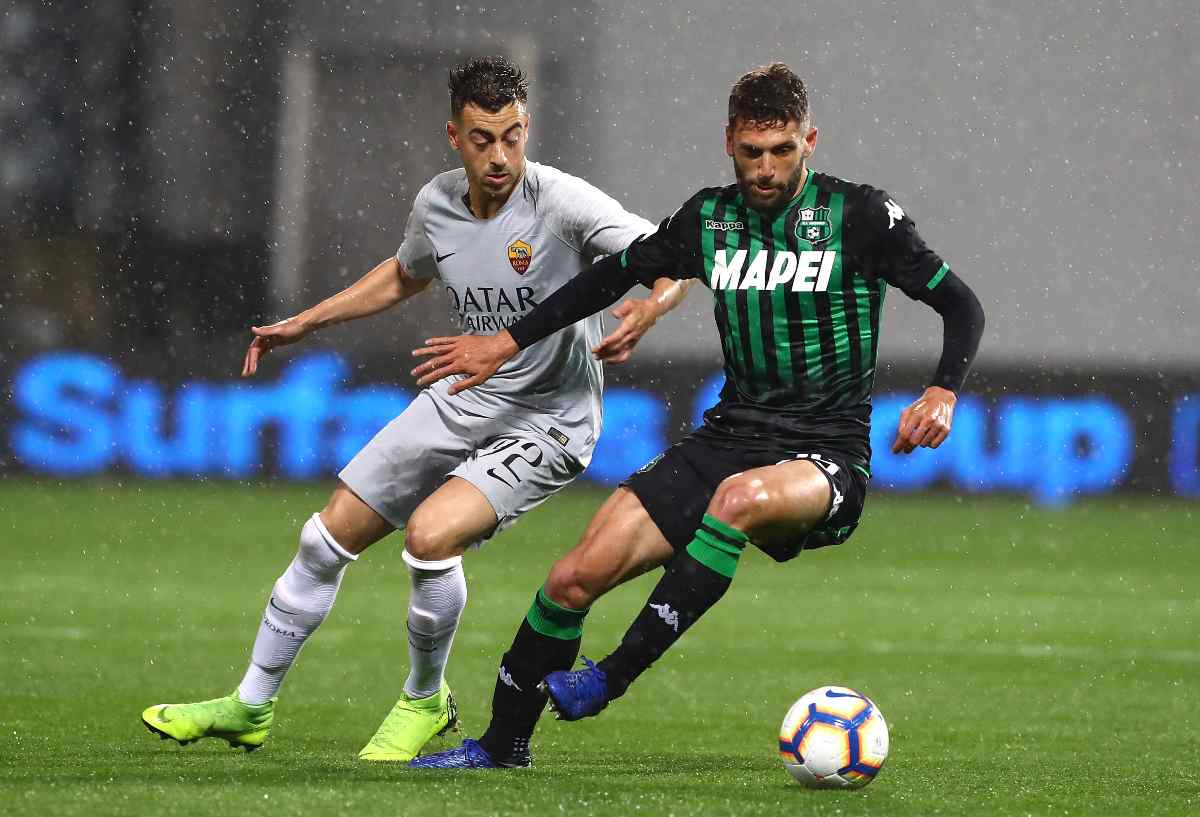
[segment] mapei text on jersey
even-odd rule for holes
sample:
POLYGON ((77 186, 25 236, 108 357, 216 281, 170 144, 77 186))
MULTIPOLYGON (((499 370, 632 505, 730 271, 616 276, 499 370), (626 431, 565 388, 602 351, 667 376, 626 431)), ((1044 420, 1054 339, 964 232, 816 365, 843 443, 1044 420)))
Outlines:
POLYGON ((777 287, 789 285, 793 292, 826 292, 838 251, 803 251, 798 254, 788 251, 774 251, 759 249, 747 266, 748 251, 744 249, 735 250, 730 258, 724 248, 714 251, 712 272, 711 289, 750 289, 772 291, 777 287))

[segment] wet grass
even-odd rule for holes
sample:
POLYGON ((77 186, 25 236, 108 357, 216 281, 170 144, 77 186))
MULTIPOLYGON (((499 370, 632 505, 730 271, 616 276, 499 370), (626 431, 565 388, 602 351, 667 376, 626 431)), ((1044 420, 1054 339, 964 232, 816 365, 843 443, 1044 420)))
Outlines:
MULTIPOLYGON (((354 756, 393 702, 406 673, 404 614, 408 584, 397 541, 381 543, 349 571, 335 611, 306 649, 283 691, 276 727, 264 750, 248 755, 210 741, 183 748, 148 735, 137 716, 147 704, 224 695, 239 680, 268 589, 291 555, 299 523, 323 502, 327 488, 100 482, 65 484, 8 479, 0 488, 0 810, 7 814, 97 814, 682 815, 1184 815, 1200 813, 1200 595, 1200 507, 1148 500, 1083 503, 1060 513, 1035 510, 1014 499, 873 498, 852 541, 779 566, 755 553, 747 557, 727 598, 622 700, 596 719, 576 724, 543 721, 535 740, 536 769, 521 772, 433 774, 359 763, 354 756), (778 721, 800 693, 823 683, 851 684, 873 696, 892 725, 892 754, 879 780, 860 792, 809 792, 790 782, 774 751, 778 721)), ((496 664, 554 556, 573 543, 603 494, 581 488, 558 497, 467 560, 471 596, 449 673, 470 736, 484 727, 496 664)), ((604 598, 588 620, 583 651, 598 658, 612 647, 656 579, 647 576, 604 598)))

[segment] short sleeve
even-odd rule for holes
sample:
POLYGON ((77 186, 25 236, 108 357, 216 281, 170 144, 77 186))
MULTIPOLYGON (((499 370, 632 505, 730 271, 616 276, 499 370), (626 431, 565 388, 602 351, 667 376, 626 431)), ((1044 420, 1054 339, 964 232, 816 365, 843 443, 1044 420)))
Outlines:
POLYGON ((428 184, 417 193, 407 221, 402 242, 396 254, 396 258, 409 276, 416 279, 431 279, 437 276, 434 248, 428 239, 425 227, 425 223, 428 210, 428 184))
POLYGON ((673 214, 662 222, 654 233, 636 241, 623 251, 619 257, 622 268, 632 268, 640 282, 647 286, 652 286, 654 281, 664 277, 680 280, 698 277, 703 265, 699 255, 699 205, 701 193, 686 202, 673 214))
POLYGON ((547 221, 555 233, 572 248, 589 258, 619 252, 629 246, 635 240, 654 231, 654 225, 645 219, 629 212, 617 201, 586 181, 562 172, 542 167, 539 172, 544 181, 546 198, 543 203, 547 221))
POLYGON ((924 243, 917 230, 914 222, 889 194, 879 189, 868 188, 856 220, 864 238, 865 248, 863 261, 869 277, 880 278, 904 291, 909 297, 919 298, 922 293, 933 290, 941 283, 949 269, 948 265, 924 243))

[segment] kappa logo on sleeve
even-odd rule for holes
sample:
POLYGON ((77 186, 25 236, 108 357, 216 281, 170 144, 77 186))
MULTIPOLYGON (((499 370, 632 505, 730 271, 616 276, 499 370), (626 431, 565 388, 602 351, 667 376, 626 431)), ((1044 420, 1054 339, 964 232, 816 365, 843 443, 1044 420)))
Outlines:
POLYGON ((889 222, 888 229, 890 230, 900 221, 904 219, 905 214, 901 207, 892 199, 888 199, 885 203, 886 212, 889 218, 889 222))

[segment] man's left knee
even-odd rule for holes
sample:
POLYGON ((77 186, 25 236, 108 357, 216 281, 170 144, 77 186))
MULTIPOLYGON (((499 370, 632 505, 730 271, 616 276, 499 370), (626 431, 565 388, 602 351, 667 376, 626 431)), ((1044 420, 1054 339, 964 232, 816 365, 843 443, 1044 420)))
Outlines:
POLYGON ((745 532, 765 520, 768 509, 769 494, 761 479, 741 474, 736 474, 726 478, 719 484, 709 505, 709 513, 724 522, 745 532))
POLYGON ((584 572, 576 560, 565 558, 554 564, 544 585, 544 591, 551 601, 564 607, 577 610, 588 608, 599 595, 595 579, 584 572))
POLYGON ((417 512, 410 520, 405 533, 405 552, 411 557, 422 562, 435 563, 460 557, 471 542, 465 542, 448 527, 417 512))

